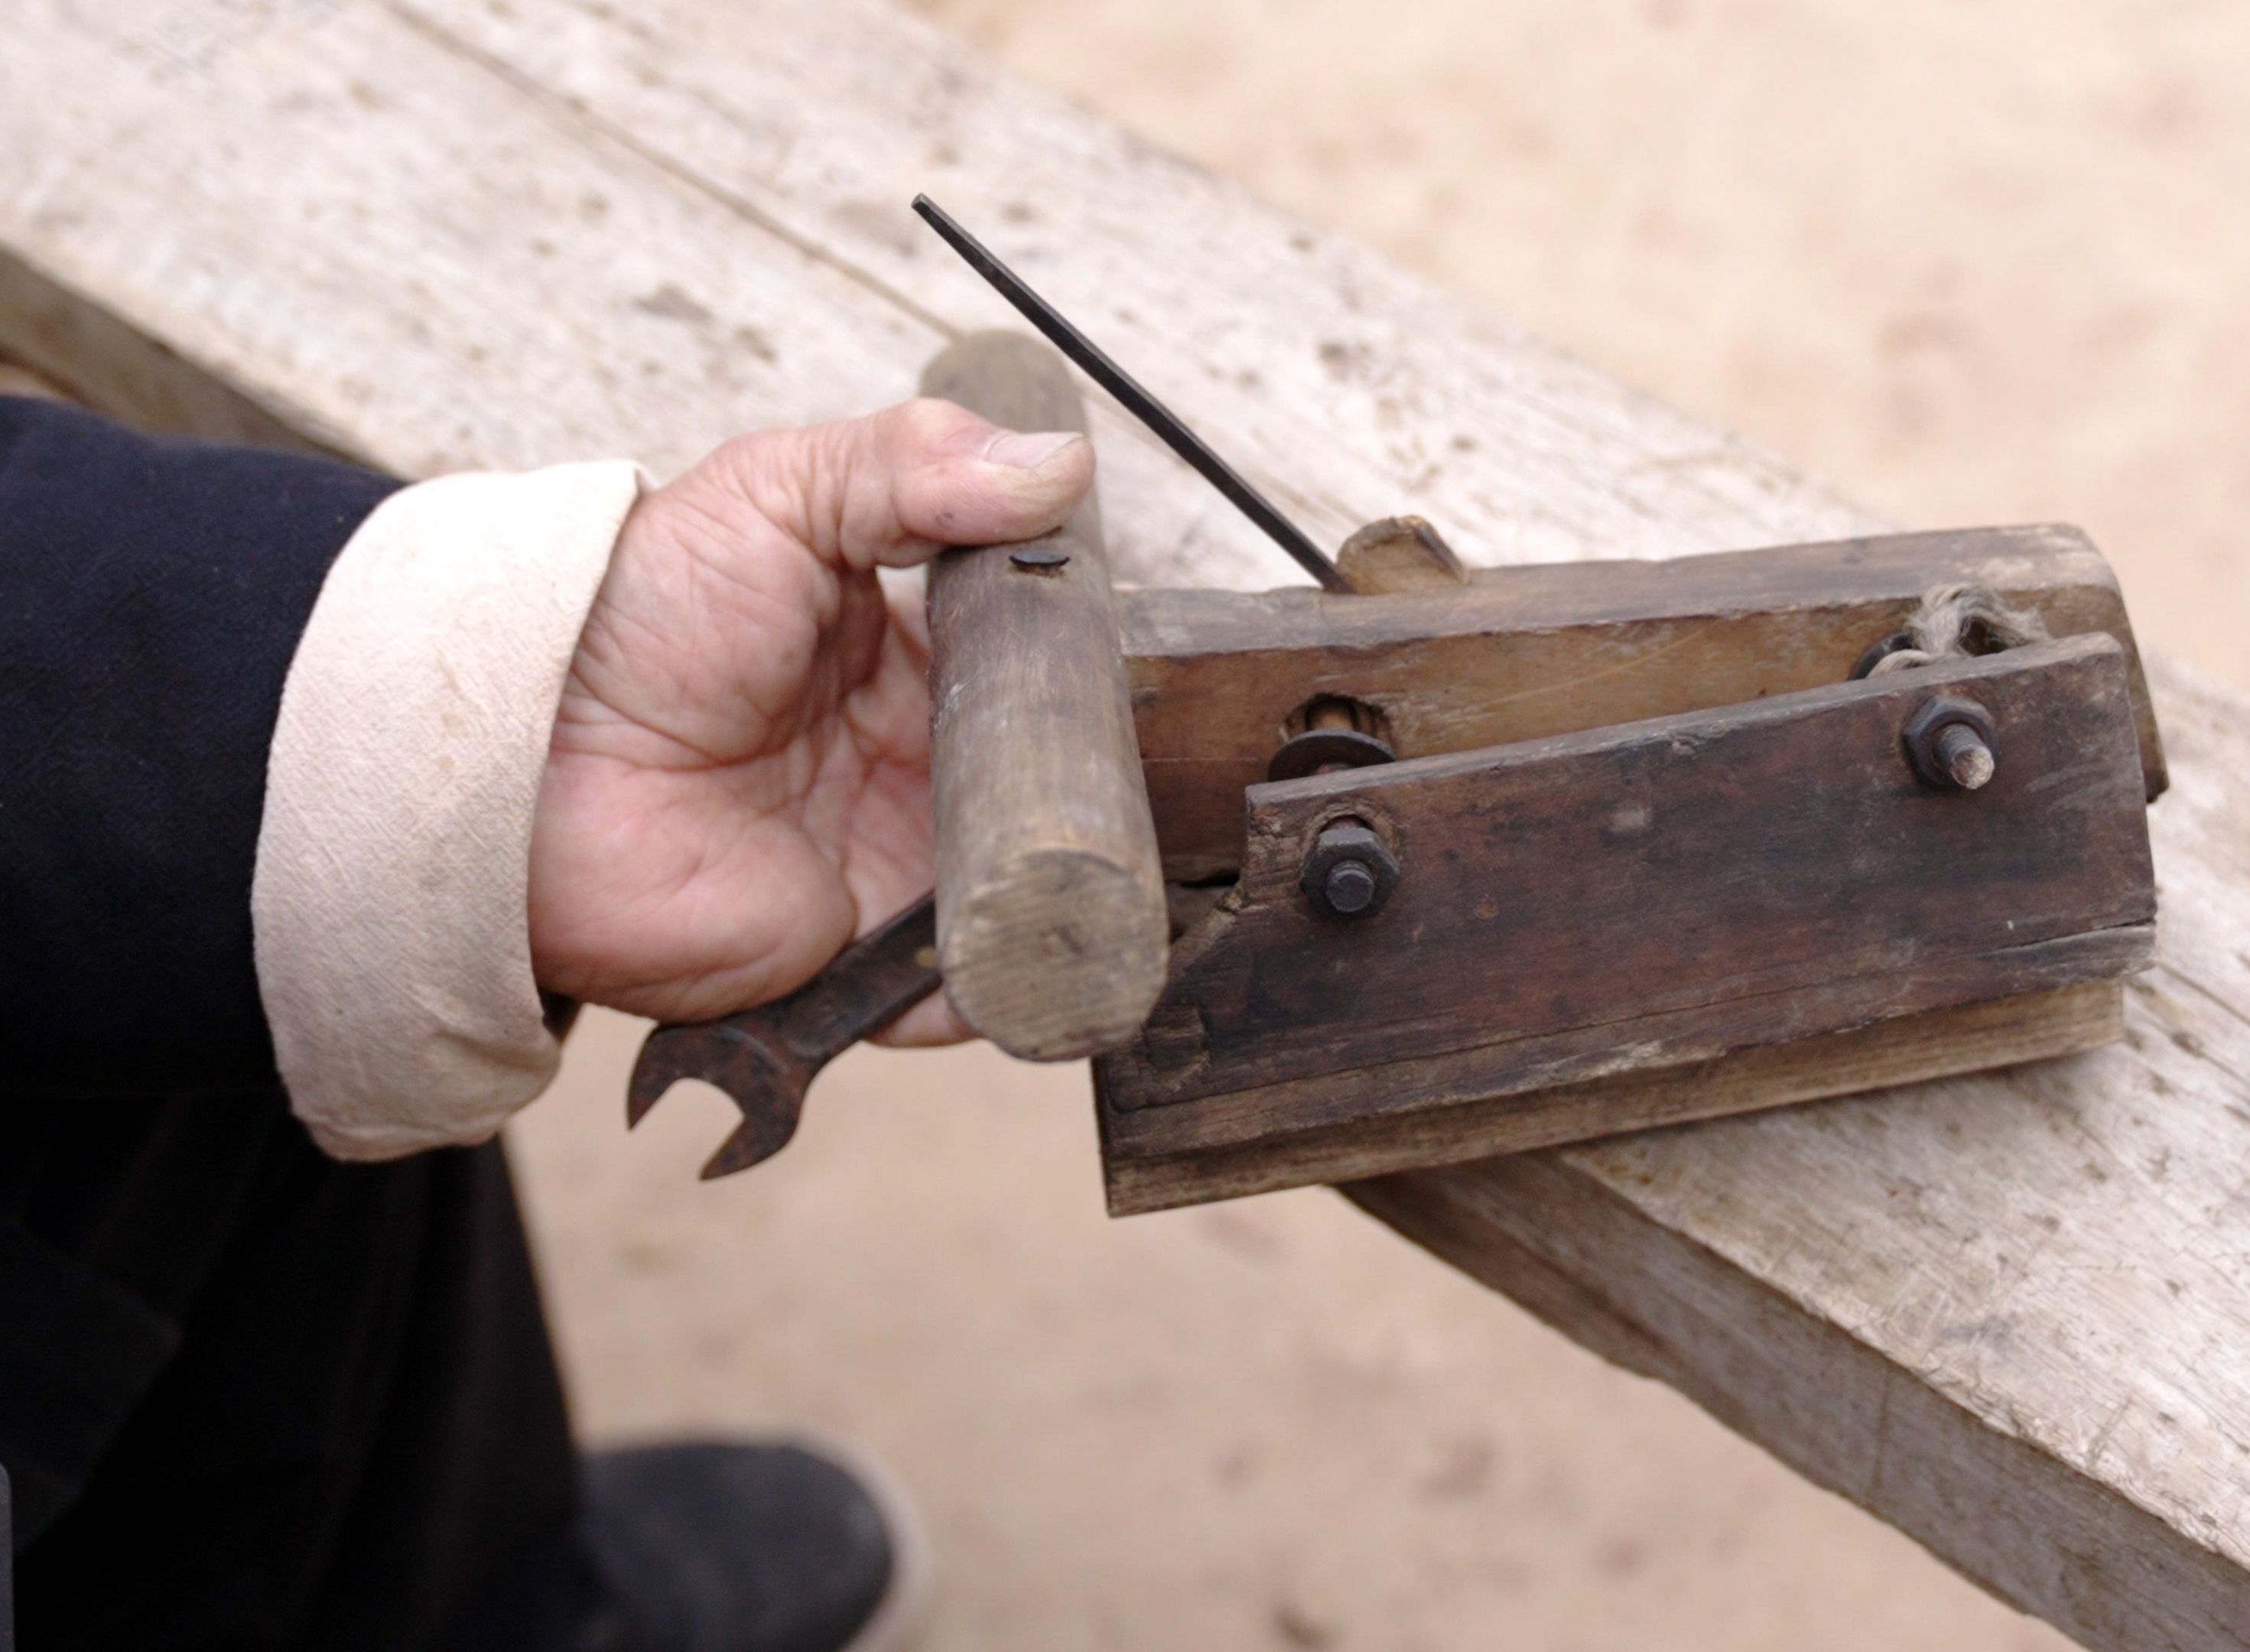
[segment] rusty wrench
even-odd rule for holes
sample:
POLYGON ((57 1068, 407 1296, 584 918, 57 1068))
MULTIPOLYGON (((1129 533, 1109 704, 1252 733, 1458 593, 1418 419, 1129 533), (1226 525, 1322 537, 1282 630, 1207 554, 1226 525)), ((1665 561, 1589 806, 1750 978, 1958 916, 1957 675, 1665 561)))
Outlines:
POLYGON ((880 1033, 939 986, 934 897, 927 895, 839 953, 818 975, 783 999, 712 1021, 661 1026, 650 1033, 638 1054, 629 1087, 628 1125, 635 1125, 680 1079, 700 1079, 715 1085, 735 1102, 744 1119, 700 1172, 706 1181, 749 1168, 780 1151, 794 1135, 810 1083, 823 1067, 852 1044, 880 1033))

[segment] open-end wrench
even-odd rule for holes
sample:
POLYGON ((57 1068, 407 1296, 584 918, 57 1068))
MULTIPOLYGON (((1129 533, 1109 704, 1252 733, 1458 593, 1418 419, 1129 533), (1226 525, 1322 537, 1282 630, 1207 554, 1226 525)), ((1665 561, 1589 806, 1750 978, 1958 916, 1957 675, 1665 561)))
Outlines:
POLYGON ((709 1082, 730 1096, 744 1119, 700 1172, 706 1181, 746 1169, 780 1151, 795 1133, 809 1085, 823 1067, 853 1043, 877 1034, 937 988, 941 979, 937 962, 934 896, 924 897, 839 953, 818 975, 783 999, 716 1020, 660 1026, 644 1041, 628 1089, 628 1124, 634 1125, 680 1079, 709 1082))

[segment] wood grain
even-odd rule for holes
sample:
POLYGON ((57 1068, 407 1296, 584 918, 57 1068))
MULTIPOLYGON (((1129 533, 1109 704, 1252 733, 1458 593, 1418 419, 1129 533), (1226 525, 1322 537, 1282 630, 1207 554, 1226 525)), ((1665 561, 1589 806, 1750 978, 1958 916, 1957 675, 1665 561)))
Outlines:
POLYGON ((2250 805, 2250 710, 2242 697, 2157 661, 2151 674, 2174 763, 2175 789, 2150 817, 2166 898, 2154 968, 2127 987, 2125 1042, 2066 1062, 1607 1143, 1384 1179, 1351 1190, 1366 1207, 1604 1352, 1673 1385, 1813 1479, 1916 1534, 1965 1574, 2098 1649, 2235 1648, 2250 1643, 2250 1386, 2239 1358, 2250 1331, 2250 1215, 2240 1206, 2249 1135, 2250 845, 2240 828, 2250 805), (2227 874, 2177 899, 2188 844, 2210 846, 2227 874))
MULTIPOLYGON (((1884 524, 1768 454, 1645 398, 1386 264, 997 73, 960 45, 867 0, 656 0, 606 9, 536 0, 271 0, 215 9, 126 0, 20 0, 0 76, 0 345, 84 397, 204 432, 328 446, 410 473, 632 453, 673 470, 744 423, 811 420, 894 400, 948 337, 1003 319, 991 296, 915 229, 905 203, 929 189, 1329 543, 1382 515, 1423 514, 1474 563, 1669 556, 1874 533, 1884 524)), ((1415 1174, 1369 1198, 1385 1217, 1614 1358, 1664 1378, 1814 1478, 1892 1521, 1984 1586, 2103 1652, 2250 1649, 2250 702, 2150 660, 2174 785, 2150 818, 2164 913, 2155 967, 2127 990, 2125 1043, 2065 1062, 1415 1174)), ((1122 577, 1255 589, 1290 578, 1290 566, 1098 402, 1110 551, 1122 577)))
MULTIPOLYGON (((1290 1129, 1263 1131, 1232 1117, 1238 1140, 1225 1143, 1213 1132, 1181 1133, 1175 1151, 1163 1151, 1164 1114, 1101 1112, 1106 1197, 1112 1214, 1122 1216, 1327 1181, 1346 1183, 1401 1170, 1445 1166, 1642 1129, 1673 1125, 2082 1053, 2123 1036, 2122 986, 2107 978, 1888 1019, 1840 1032, 1736 1051, 1700 1061, 1496 1095, 1472 1060, 1435 1058, 1366 1075, 1391 1095, 1416 1095, 1428 1104, 1307 1126, 1308 1085, 1277 1087, 1290 1129)), ((2064 971, 2122 972, 2146 962, 2151 931, 2139 928, 2100 937, 2106 956, 2057 958, 2064 971)), ((1246 1113, 1259 1109, 1264 1098, 1243 1097, 1246 1113)))
MULTIPOLYGON (((1235 891, 1175 949, 1175 967, 1143 1035, 1096 1068, 1107 1162, 1217 1148, 1239 1161, 1251 1144, 1280 1148, 1298 1179, 1332 1179, 1365 1165, 1347 1127, 1837 1033, 1893 1016, 2047 990, 2141 967, 2155 910, 2137 749, 2121 648, 2103 634, 1717 709, 1251 790, 1249 856, 1235 891), (1404 866, 1397 892, 1375 916, 1339 923, 1315 913, 1297 886, 1300 862, 1322 825, 1343 815, 1372 823, 1404 866), (1921 785, 1906 762, 1900 732, 1922 705, 1957 696, 1984 707, 2004 732, 1998 773, 1974 795, 1943 794, 1921 785), (1315 1131, 1338 1158, 1329 1176, 1299 1139, 1315 1131)), ((1556 1140, 1552 1111, 1511 1136, 1508 1114, 1487 1109, 1464 1125, 1488 1151, 1556 1140)), ((1591 1134, 1646 1123, 1632 1103, 1616 1121, 1583 1106, 1566 1114, 1591 1134)))
POLYGON ((1861 975, 1907 979, 1923 963, 2151 920, 2155 902, 2129 704, 2117 646, 2098 635, 1703 712, 1252 788, 1248 858, 1233 896, 1180 944, 1163 1006, 1193 1007, 1202 1041, 1168 1060, 1111 1063, 1114 1083, 1132 1073, 1128 1109, 1267 1082, 1632 1020, 1861 975), (1343 923, 1320 917, 1299 888, 1299 867, 1320 826, 1342 815, 1372 822, 1404 866, 1397 893, 1374 916, 1343 923), (1901 730, 1918 708, 1941 695, 1976 702, 2004 731, 2005 760, 1992 785, 1972 795, 1934 792, 1916 780, 1901 749, 1901 730))
MULTIPOLYGON (((1097 498, 1091 491, 1066 525, 1024 550, 1064 559, 1030 566, 1004 549, 949 550, 931 565, 928 577, 938 948, 949 999, 970 1026, 1010 1053, 1029 1060, 1072 1060, 1117 1047, 1135 1034, 1164 983, 1169 921, 1155 833, 1131 719, 1097 498)), ((1021 334, 982 331, 954 343, 931 362, 922 378, 924 392, 961 404, 1000 425, 1033 432, 1085 429, 1084 409, 1068 366, 1053 349, 1021 334)))
POLYGON ((1881 536, 1643 563, 1609 562, 1480 570, 1467 591, 1360 598, 1298 590, 1240 594, 1156 590, 1126 594, 1123 619, 1137 730, 1169 876, 1191 881, 1234 871, 1242 854, 1240 791, 1260 780, 1289 715, 1316 695, 1344 695, 1377 708, 1401 756, 1417 757, 1740 702, 1843 681, 1868 646, 1892 632, 1932 587, 1977 583, 2039 616, 2053 635, 2107 632, 2126 648, 2148 795, 2166 784, 2163 750, 2123 602, 2108 563, 2081 532, 2066 527, 2036 526, 1881 536))

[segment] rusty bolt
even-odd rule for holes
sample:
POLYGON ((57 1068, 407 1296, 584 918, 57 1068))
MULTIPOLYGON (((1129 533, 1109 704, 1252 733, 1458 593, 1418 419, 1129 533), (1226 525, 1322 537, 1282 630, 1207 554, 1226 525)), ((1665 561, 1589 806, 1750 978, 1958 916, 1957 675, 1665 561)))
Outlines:
POLYGON ((1919 779, 1941 791, 1975 791, 1989 783, 1996 771, 1998 744, 1991 719, 1983 707, 1971 701, 1941 696, 1922 705, 1908 722, 1903 736, 1906 752, 1919 779))
POLYGON ((1950 723, 1940 732, 1935 750, 1937 761, 1955 785, 1964 790, 1978 790, 1991 778, 1997 761, 1986 743, 1966 724, 1950 723))
POLYGON ((1327 918, 1344 921, 1367 917, 1380 910, 1396 888, 1401 874, 1398 861, 1379 836, 1363 821, 1349 818, 1327 824, 1318 833, 1301 867, 1300 885, 1316 911, 1327 918))

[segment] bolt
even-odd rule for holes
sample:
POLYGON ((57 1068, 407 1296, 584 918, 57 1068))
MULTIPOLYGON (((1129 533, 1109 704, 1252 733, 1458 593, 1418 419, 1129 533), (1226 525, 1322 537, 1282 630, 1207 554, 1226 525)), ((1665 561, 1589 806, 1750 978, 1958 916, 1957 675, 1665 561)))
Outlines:
POLYGON ((1398 862, 1381 838, 1363 821, 1349 818, 1329 823, 1320 830, 1301 866, 1300 885, 1316 911, 1329 919, 1349 920, 1369 916, 1381 909, 1397 887, 1401 874, 1398 862))
POLYGON ((1339 916, 1351 916, 1363 910, 1376 898, 1377 879, 1373 869, 1357 859, 1346 859, 1329 866, 1322 888, 1328 906, 1339 916))
POLYGON ((1982 706, 1968 700, 1940 697, 1924 703, 1907 723, 1903 737, 1906 752, 1915 773, 1923 783, 1936 789, 1968 792, 1981 789, 1995 777, 1998 744, 1992 720, 1982 706))
POLYGON ((1995 773, 1996 757, 1974 729, 1957 722, 1946 724, 1937 737, 1935 751, 1937 764, 1960 790, 1975 791, 1988 783, 1995 773))

